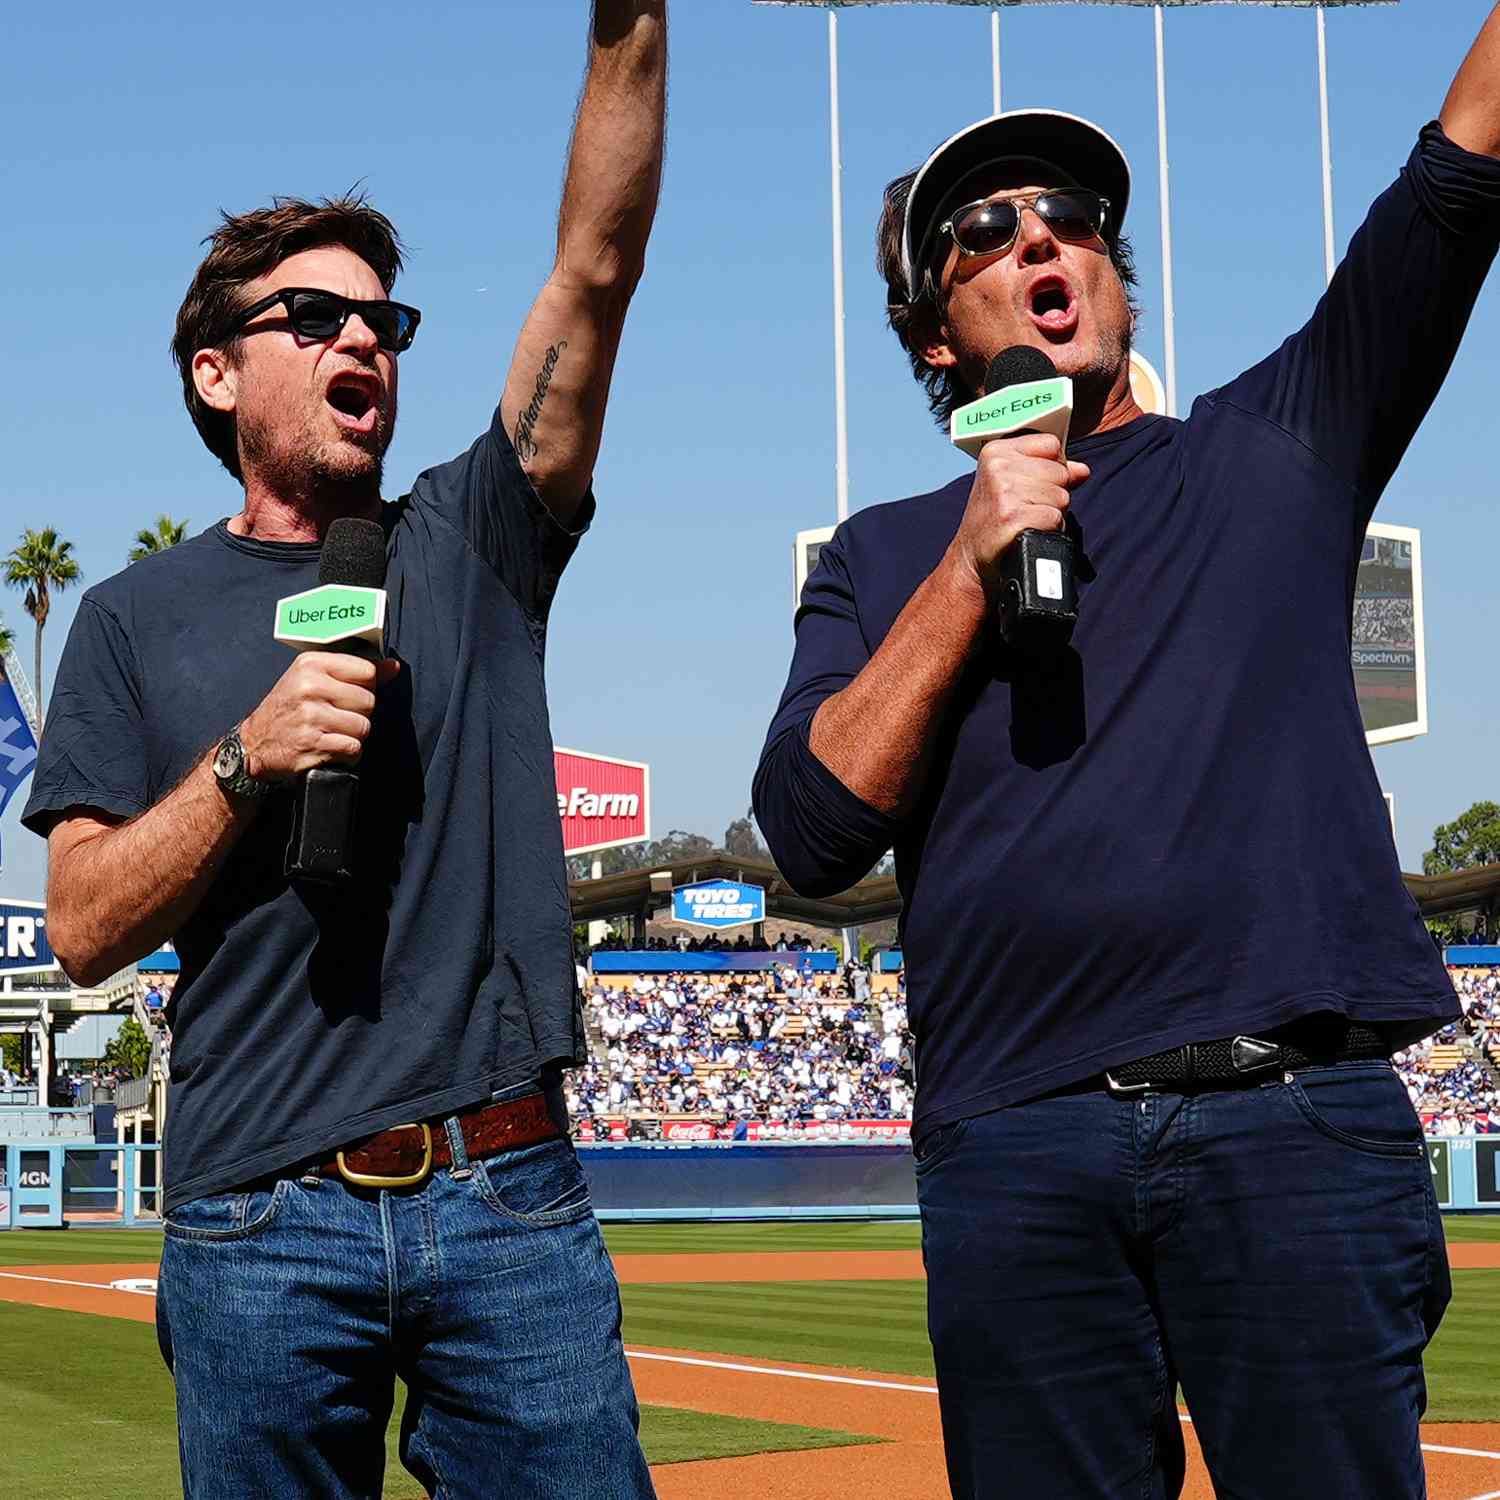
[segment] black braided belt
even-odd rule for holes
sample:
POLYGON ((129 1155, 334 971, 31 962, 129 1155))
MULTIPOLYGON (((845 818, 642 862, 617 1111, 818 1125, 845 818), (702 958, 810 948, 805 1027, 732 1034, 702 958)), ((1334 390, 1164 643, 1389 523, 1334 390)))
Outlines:
POLYGON ((1262 1082, 1269 1070, 1289 1071, 1344 1061, 1379 1058, 1388 1059, 1391 1048, 1378 1031, 1355 1022, 1318 1018, 1278 1028, 1262 1036, 1239 1036, 1200 1043, 1191 1043, 1135 1060, 1108 1070, 1104 1076, 1110 1092, 1123 1093, 1244 1085, 1262 1082))

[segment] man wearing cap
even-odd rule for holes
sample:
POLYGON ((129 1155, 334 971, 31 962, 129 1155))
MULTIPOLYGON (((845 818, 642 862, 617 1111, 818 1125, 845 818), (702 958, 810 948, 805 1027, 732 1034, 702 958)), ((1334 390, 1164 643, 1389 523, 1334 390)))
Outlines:
POLYGON ((1185 1467, 1178 1384, 1220 1495, 1381 1499, 1422 1495, 1423 1352, 1451 1292, 1420 1126, 1387 1054, 1459 1016, 1453 991, 1402 883, 1350 676, 1352 584, 1369 515, 1445 376, 1500 239, 1500 14, 1495 12, 1394 184, 1377 200, 1313 318, 1270 357, 1175 419, 1142 413, 1129 388, 1133 272, 1122 228, 1131 185, 1126 160, 1105 132, 1075 117, 1035 110, 998 116, 961 131, 887 190, 878 238, 891 322, 940 421, 981 394, 990 361, 1017 344, 1044 351, 1074 386, 1071 434, 989 441, 972 470, 936 492, 858 512, 825 547, 802 595, 793 665, 756 774, 755 814, 781 869, 808 896, 843 890, 895 846, 917 1057, 914 1139, 933 1340, 950 1479, 955 1496, 1176 1497, 1185 1467), (1066 529, 1075 547, 1078 615, 1070 643, 1010 645, 994 625, 1005 557, 1020 532, 1066 529))

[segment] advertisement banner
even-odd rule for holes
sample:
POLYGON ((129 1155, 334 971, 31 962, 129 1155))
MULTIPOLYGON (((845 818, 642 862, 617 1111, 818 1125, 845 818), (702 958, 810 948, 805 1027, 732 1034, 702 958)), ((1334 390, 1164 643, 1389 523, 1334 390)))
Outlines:
POLYGON ((0 901, 0 976, 60 971, 60 966, 53 955, 46 933, 46 913, 44 903, 15 900, 0 901))
POLYGON ((904 1145, 909 1141, 911 1126, 910 1119, 871 1120, 770 1122, 752 1121, 747 1128, 748 1139, 759 1142, 771 1142, 782 1140, 802 1142, 839 1141, 889 1142, 904 1145))
POLYGON ((1450 1206, 1452 1200, 1452 1180, 1450 1147, 1447 1141, 1428 1141, 1426 1145, 1435 1196, 1440 1207, 1450 1206))
POLYGON ((805 977, 810 974, 831 974, 839 969, 839 955, 833 951, 720 951, 686 952, 674 950, 625 950, 621 951, 596 951, 589 960, 592 974, 747 973, 765 973, 785 967, 794 967, 805 977))
POLYGON ((650 840, 650 771, 646 764, 559 748, 553 749, 558 813, 562 826, 565 855, 574 855, 650 840))
POLYGON ((673 890, 673 920, 682 924, 713 929, 721 929, 749 923, 763 922, 765 918, 765 893, 762 887, 719 879, 677 888, 673 890))
POLYGON ((713 1120, 701 1119, 699 1120, 665 1120, 661 1122, 661 1139, 672 1141, 710 1141, 718 1138, 720 1128, 713 1120))
POLYGON ((1476 1199, 1479 1204, 1489 1206, 1500 1205, 1500 1140, 1486 1139, 1475 1141, 1476 1189, 1476 1199))
POLYGON ((1351 626, 1351 661, 1362 720, 1371 745, 1415 736, 1426 732, 1426 704, 1420 537, 1415 529, 1372 522, 1362 543, 1356 579, 1351 626))
POLYGON ((15 687, 7 676, 4 655, 0 653, 0 814, 4 813, 6 806, 32 771, 37 757, 37 742, 27 715, 15 687))

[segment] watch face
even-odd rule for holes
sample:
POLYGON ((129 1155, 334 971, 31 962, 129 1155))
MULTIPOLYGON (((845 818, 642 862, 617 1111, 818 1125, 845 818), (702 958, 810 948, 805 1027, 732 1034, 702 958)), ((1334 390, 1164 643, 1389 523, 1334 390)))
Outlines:
POLYGON ((226 741, 220 745, 215 758, 214 765, 215 775, 221 779, 233 778, 242 768, 243 754, 238 744, 232 741, 226 741))

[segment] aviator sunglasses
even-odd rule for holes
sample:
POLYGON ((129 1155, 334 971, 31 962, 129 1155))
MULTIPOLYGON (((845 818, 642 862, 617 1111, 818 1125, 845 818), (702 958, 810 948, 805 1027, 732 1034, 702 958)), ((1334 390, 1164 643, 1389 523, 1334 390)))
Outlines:
POLYGON ((226 332, 226 337, 239 332, 253 319, 277 304, 284 308, 293 331, 303 337, 318 340, 330 339, 340 332, 351 315, 357 314, 376 337, 378 345, 389 352, 401 353, 411 345, 421 317, 419 310, 408 305, 386 300, 359 301, 323 289, 288 287, 273 293, 239 312, 226 332))
POLYGON ((1046 192, 1030 197, 980 200, 957 209, 935 232, 935 238, 949 235, 963 257, 990 256, 1008 251, 1018 236, 1023 208, 1032 208, 1054 236, 1061 240, 1079 242, 1103 236, 1109 213, 1109 200, 1092 190, 1071 188, 1046 192))

